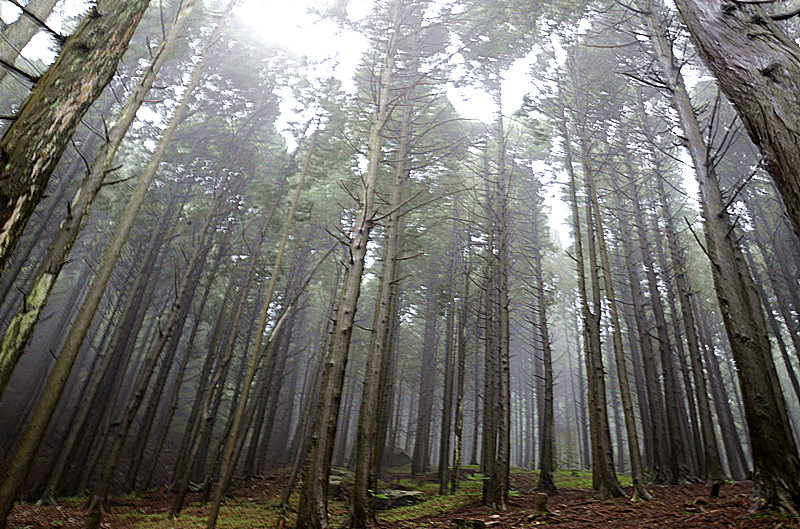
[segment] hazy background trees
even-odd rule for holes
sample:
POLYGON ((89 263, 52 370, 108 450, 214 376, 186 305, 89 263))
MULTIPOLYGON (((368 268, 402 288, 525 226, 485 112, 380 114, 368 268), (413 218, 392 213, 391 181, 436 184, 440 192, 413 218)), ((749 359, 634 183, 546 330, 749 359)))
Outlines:
MULTIPOLYGON (((484 476, 484 502, 502 508, 508 496, 510 465, 540 469, 540 490, 556 493, 550 477, 556 468, 592 468, 598 496, 620 495, 617 473, 633 474, 636 495, 647 498, 646 484, 743 479, 754 471, 759 501, 796 510, 800 493, 794 472, 800 419, 797 347, 800 343, 800 243, 784 204, 791 189, 760 158, 734 108, 707 75, 673 9, 651 2, 580 7, 522 2, 379 2, 364 17, 340 5, 318 10, 315 16, 367 37, 357 69, 346 73, 264 42, 244 25, 245 5, 223 25, 224 4, 183 5, 186 26, 167 57, 158 56, 157 46, 181 5, 150 6, 108 86, 58 138, 50 181, 35 194, 28 224, 2 263, 0 318, 6 335, 15 315, 36 314, 0 399, 1 468, 10 470, 1 501, 6 512, 17 498, 55 502, 58 496, 94 493, 98 510, 106 494, 166 486, 178 492, 173 510, 179 513, 188 487, 220 500, 230 482, 281 469, 304 483, 300 525, 327 527, 326 502, 330 467, 353 467, 358 485, 348 521, 358 528, 374 524, 373 491, 383 469, 404 463, 414 475, 437 470, 441 494, 457 488, 463 465, 484 476), (48 270, 53 279, 44 297, 35 285, 60 229, 73 237, 48 270), (139 213, 122 213, 139 183, 139 213), (759 411, 753 391, 770 394, 770 405, 759 411), (77 190, 94 169, 94 191, 77 190), (118 250, 102 263, 116 232, 118 250), (141 184, 150 163, 154 183, 141 184)), ((29 135, 24 107, 34 104, 25 62, 12 52, 1 77, 5 148, 21 146, 16 127, 29 135)), ((28 4, 45 18, 53 5, 28 4)), ((22 26, 7 9, 8 31, 22 26)))

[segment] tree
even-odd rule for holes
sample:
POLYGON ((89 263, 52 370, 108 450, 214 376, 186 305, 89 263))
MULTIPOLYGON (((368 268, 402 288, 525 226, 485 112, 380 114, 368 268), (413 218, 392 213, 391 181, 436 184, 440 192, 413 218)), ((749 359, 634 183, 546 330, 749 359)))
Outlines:
MULTIPOLYGON (((797 515, 800 511, 800 463, 774 361, 761 302, 751 274, 734 234, 709 151, 670 44, 657 20, 651 17, 649 22, 664 80, 669 88, 699 185, 703 211, 706 251, 710 261, 717 299, 738 371, 753 452, 754 468, 754 500, 757 505, 779 507, 797 515)), ((779 87, 775 80, 787 80, 791 63, 781 63, 769 49, 774 45, 778 51, 785 39, 773 31, 774 25, 759 7, 705 1, 694 3, 678 0, 677 4, 693 35, 700 53, 720 79, 720 87, 727 93, 733 91, 736 76, 748 76, 738 80, 741 95, 728 94, 742 117, 752 136, 760 130, 769 130, 777 142, 781 137, 796 138, 798 133, 775 130, 797 113, 784 115, 779 103, 798 96, 793 92, 763 93, 765 84, 779 87), (752 108, 743 106, 746 101, 753 103, 771 101, 774 97, 778 107, 755 107, 769 117, 766 129, 759 129, 752 108), (770 67, 765 70, 751 69, 751 58, 757 60, 767 59, 770 67), (718 43, 728 41, 743 47, 723 52, 718 43), (751 40, 744 31, 747 27, 763 37, 751 40), (743 14, 760 15, 761 22, 743 18, 743 14), (733 69, 727 74, 717 70, 724 67, 733 69), (725 29, 728 23, 740 30, 725 29), (727 15, 722 10, 723 4, 729 7, 727 15), (751 77, 756 70, 763 77, 751 77), (720 39, 716 45, 709 40, 720 39), (698 13, 700 5, 707 7, 698 13)), ((800 151, 782 152, 784 145, 776 142, 774 151, 760 145, 776 179, 787 178, 779 186, 797 186, 800 182, 791 183, 791 173, 782 173, 784 167, 774 156, 788 156, 788 161, 800 151)), ((799 202, 792 203, 792 195, 784 196, 797 232, 800 225, 799 202)), ((754 135, 755 144, 760 144, 760 136, 754 135)))
MULTIPOLYGON (((582 316, 584 325, 583 338, 588 385, 588 398, 592 461, 593 487, 597 496, 601 498, 618 497, 624 493, 618 482, 613 464, 613 458, 606 402, 606 395, 600 336, 601 304, 599 288, 598 266, 594 238, 595 225, 592 220, 592 207, 589 201, 586 205, 587 240, 589 253, 589 272, 592 296, 590 301, 586 280, 587 276, 583 245, 577 189, 577 179, 574 170, 570 135, 564 109, 563 95, 559 92, 559 97, 556 101, 557 119, 560 119, 560 130, 564 145, 564 162, 569 178, 569 198, 573 217, 572 221, 575 243, 576 263, 582 316)), ((589 164, 586 138, 581 139, 583 164, 589 164)), ((581 98, 586 98, 588 94, 582 94, 581 98)))
POLYGON ((800 111, 800 92, 794 88, 800 84, 800 47, 775 22, 799 15, 797 10, 787 13, 768 13, 761 5, 723 0, 677 0, 676 5, 700 56, 716 78, 720 88, 735 107, 754 143, 764 156, 767 168, 776 183, 796 233, 800 236, 800 111))
MULTIPOLYGON (((99 0, 82 21, 74 33, 66 40, 56 61, 39 80, 12 123, 0 140, 0 240, 0 274, 7 262, 31 214, 45 192, 48 180, 74 132, 87 110, 111 79, 148 5, 150 0, 99 0)), ((0 509, 0 520, 5 520, 6 503, 0 509)))
POLYGON ((327 502, 328 480, 344 379, 355 315, 360 294, 367 247, 376 216, 375 195, 380 173, 382 154, 383 132, 391 112, 390 102, 394 61, 404 5, 400 2, 392 3, 389 34, 384 50, 377 82, 376 106, 372 118, 368 141, 368 165, 361 181, 357 210, 351 229, 343 239, 349 250, 345 263, 345 272, 337 305, 334 326, 327 356, 327 365, 323 375, 319 401, 311 436, 311 442, 304 467, 299 509, 295 529, 328 529, 327 502))

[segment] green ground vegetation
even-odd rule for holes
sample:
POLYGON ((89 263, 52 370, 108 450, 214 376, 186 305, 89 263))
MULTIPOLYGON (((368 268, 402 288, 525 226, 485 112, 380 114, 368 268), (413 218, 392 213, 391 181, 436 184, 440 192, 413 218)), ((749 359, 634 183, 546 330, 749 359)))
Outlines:
MULTIPOLYGON (((381 512, 379 518, 388 522, 408 522, 410 528, 415 520, 429 516, 445 513, 480 501, 482 480, 477 468, 465 467, 465 478, 461 481, 458 492, 442 496, 438 495, 438 485, 429 475, 421 479, 401 478, 379 483, 383 487, 423 491, 426 500, 415 505, 399 507, 381 512)), ((282 519, 286 526, 293 524, 293 512, 282 513, 279 503, 280 489, 268 494, 261 492, 250 495, 240 489, 234 499, 229 499, 223 504, 218 525, 221 529, 250 529, 254 527, 279 527, 282 519)), ((192 529, 205 527, 208 507, 190 503, 177 519, 169 519, 164 513, 146 513, 139 510, 116 514, 117 519, 136 520, 136 529, 192 529)), ((584 470, 574 470, 562 469, 555 472, 555 481, 560 489, 591 489, 591 472, 584 470)), ((346 501, 339 499, 331 499, 329 505, 331 526, 337 526, 343 519, 347 509, 346 501)), ((512 490, 515 483, 534 483, 539 474, 535 471, 513 469, 512 474, 512 490)), ((293 493, 289 503, 292 510, 297 508, 298 495, 293 493)), ((619 478, 624 487, 630 485, 630 478, 624 475, 619 478)))

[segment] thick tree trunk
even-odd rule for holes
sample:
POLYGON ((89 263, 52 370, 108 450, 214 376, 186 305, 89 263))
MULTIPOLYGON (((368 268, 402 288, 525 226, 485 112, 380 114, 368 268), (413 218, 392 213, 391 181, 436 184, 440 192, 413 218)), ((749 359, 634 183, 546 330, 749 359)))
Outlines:
MULTIPOLYGON (((8 259, 28 219, 43 195, 49 179, 69 141, 85 113, 110 80, 136 28, 149 4, 149 0, 99 0, 64 44, 56 61, 39 80, 12 123, 0 140, 0 274, 8 259)), ((0 520, 5 521, 7 508, 6 491, 1 497, 0 520)))
MULTIPOLYGON (((81 344, 90 325, 117 261, 150 185, 187 108, 192 93, 199 83, 208 46, 196 66, 179 104, 139 180, 136 188, 127 205, 113 238, 104 255, 96 276, 50 376, 46 387, 12 464, 12 468, 0 488, 0 524, 4 521, 26 476, 73 365, 81 344)), ((130 26, 130 21, 125 19, 119 22, 125 28, 130 26)), ((140 2, 127 2, 126 7, 137 6, 140 2)), ((219 38, 219 34, 214 34, 209 47, 219 38)), ((108 41, 113 28, 103 37, 108 41)), ((94 523, 95 516, 90 516, 87 523, 94 523)), ((100 16, 88 19, 105 19, 100 10, 100 16)), ((30 203, 28 197, 18 204, 30 203)), ((39 131, 41 123, 31 128, 39 131)))
MULTIPOLYGON (((655 17, 650 17, 651 28, 658 45, 663 74, 672 92, 672 100, 682 127, 699 185, 705 223, 705 240, 718 300, 738 372, 752 448, 754 465, 754 503, 760 506, 778 507, 796 515, 800 512, 800 461, 773 359, 762 306, 753 279, 730 229, 730 222, 702 133, 671 48, 655 17)), ((800 76, 800 52, 795 44, 782 34, 759 6, 734 4, 717 0, 677 0, 677 5, 705 61, 717 76, 723 89, 737 108, 754 141, 761 149, 783 195, 796 231, 800 234, 800 182, 795 171, 800 167, 800 127, 791 120, 798 120, 798 90, 791 88, 800 76)))
POLYGON ((761 5, 723 0, 677 0, 676 6, 703 61, 716 78, 719 86, 736 109, 754 143, 761 152, 780 192, 796 233, 800 235, 800 48, 776 23, 761 5))
MULTIPOLYGON (((150 65, 144 72, 119 113, 115 123, 108 133, 108 138, 96 156, 90 170, 62 221, 55 239, 51 242, 46 255, 38 267, 36 275, 24 302, 6 330, 0 348, 0 395, 6 382, 23 351, 46 304, 52 289, 88 216, 92 203, 103 186, 103 181, 109 170, 118 149, 155 80, 158 73, 174 47, 197 0, 192 0, 185 3, 153 57, 150 65)), ((2 256, 0 252, 0 269, 2 269, 2 256)))

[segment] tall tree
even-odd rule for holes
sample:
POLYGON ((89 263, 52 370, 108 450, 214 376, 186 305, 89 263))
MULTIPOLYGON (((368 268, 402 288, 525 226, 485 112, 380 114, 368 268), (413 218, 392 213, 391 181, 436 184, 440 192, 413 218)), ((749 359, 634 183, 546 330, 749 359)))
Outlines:
MULTIPOLYGON (((737 365, 754 460, 754 499, 757 504, 782 508, 796 515, 800 514, 800 461, 773 358, 762 306, 754 282, 735 237, 722 195, 712 159, 671 45, 659 20, 651 15, 648 21, 664 79, 669 88, 699 185, 704 221, 706 252, 710 260, 715 289, 732 352, 737 365)), ((715 71, 734 105, 743 105, 746 101, 770 103, 757 111, 759 116, 768 116, 769 126, 783 126, 788 116, 797 116, 797 112, 772 107, 772 101, 779 105, 788 97, 797 98, 796 92, 778 91, 772 94, 746 93, 753 88, 771 86, 778 90, 780 83, 775 83, 792 71, 773 55, 787 45, 760 7, 702 0, 695 3, 679 0, 677 4, 698 45, 700 53, 712 68, 732 68, 728 73, 715 71), (750 57, 770 61, 767 70, 747 68, 750 57), (761 77, 743 79, 734 87, 730 80, 754 71, 763 72, 761 77), (729 40, 742 48, 725 51, 717 45, 729 40), (763 23, 749 25, 755 20, 741 15, 761 14, 763 23), (747 38, 746 27, 763 37, 755 40, 747 38), (732 91, 742 89, 741 96, 732 91)), ((772 166, 773 174, 783 166, 773 157, 778 153, 791 161, 798 151, 784 152, 782 144, 776 143, 778 150, 763 152, 772 166)), ((800 228, 800 202, 791 203, 791 195, 784 194, 796 231, 800 228)), ((737 107, 752 134, 758 131, 751 109, 737 107)), ((799 64, 793 43, 789 47, 794 65, 799 64)), ((777 140, 785 135, 779 129, 768 133, 777 140)), ((797 132, 789 132, 787 138, 797 138, 797 132)), ((791 180, 791 173, 777 173, 791 180)), ((652 13, 652 4, 648 3, 646 13, 652 13)), ((761 139, 757 135, 754 140, 758 145, 761 139)), ((789 164, 793 171, 800 166, 789 164)), ((792 185, 784 180, 780 185, 792 185)))
POLYGON ((408 7, 400 2, 393 2, 390 8, 391 15, 388 39, 382 52, 382 59, 377 80, 375 109, 372 116, 367 149, 368 161, 366 171, 362 176, 355 217, 349 232, 342 240, 349 248, 341 290, 337 306, 332 336, 327 355, 327 365, 323 375, 319 401, 311 436, 311 442, 304 467, 303 485, 300 494, 300 507, 296 522, 296 529, 328 529, 327 498, 329 476, 343 385, 355 315, 360 294, 367 247, 376 216, 375 194, 379 179, 382 156, 383 132, 391 113, 391 90, 395 56, 403 12, 408 7))
MULTIPOLYGON (((56 61, 39 80, 17 115, 0 140, 0 253, 0 274, 4 268, 32 212, 44 194, 49 178, 85 113, 114 75, 116 68, 149 4, 149 0, 98 0, 73 33, 65 42, 56 61)), ((4 497, 0 509, 0 520, 5 520, 6 505, 4 497)))
POLYGON ((766 160, 766 165, 780 192, 796 233, 800 235, 800 93, 795 87, 800 85, 800 46, 781 29, 776 21, 790 19, 800 14, 797 9, 787 12, 767 12, 763 6, 755 3, 726 0, 677 0, 676 5, 700 56, 716 78, 720 88, 737 110, 751 138, 766 160))
MULTIPOLYGON (((606 401, 604 373, 600 337, 601 305, 599 287, 598 266, 594 241, 594 226, 591 219, 592 207, 587 203, 586 211, 587 241, 589 252, 589 275, 591 279, 592 299, 590 300, 586 281, 587 277, 577 190, 577 178, 574 170, 571 141, 564 108, 563 94, 559 93, 559 97, 556 101, 564 152, 564 164, 569 176, 568 188, 572 215, 572 224, 575 243, 576 263, 582 316, 584 325, 583 336, 587 377, 593 482, 593 488, 598 497, 604 498, 621 496, 623 492, 618 482, 613 464, 613 457, 606 401)), ((582 152, 584 163, 588 163, 588 150, 584 138, 582 152)), ((586 98, 587 93, 580 96, 586 98)))

